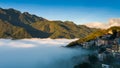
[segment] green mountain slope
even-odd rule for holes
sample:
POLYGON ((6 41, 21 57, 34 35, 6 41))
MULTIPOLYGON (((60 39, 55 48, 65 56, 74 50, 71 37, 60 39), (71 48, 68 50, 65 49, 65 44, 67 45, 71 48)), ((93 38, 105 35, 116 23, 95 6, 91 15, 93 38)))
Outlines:
POLYGON ((73 22, 67 21, 64 22, 60 21, 44 21, 46 22, 41 22, 33 23, 32 26, 37 29, 48 33, 52 33, 51 34, 50 38, 70 38, 68 39, 73 38, 80 38, 84 37, 88 34, 94 31, 96 31, 83 25, 77 26, 79 25, 74 24, 73 22))
POLYGON ((80 38, 79 40, 75 41, 72 42, 67 45, 69 47, 70 47, 74 46, 79 45, 84 42, 91 41, 89 40, 94 40, 96 38, 100 36, 102 36, 109 32, 110 31, 114 30, 119 31, 120 31, 120 27, 118 26, 115 26, 111 27, 105 30, 106 29, 102 30, 100 29, 94 32, 90 33, 90 34, 85 36, 84 38, 80 38))
POLYGON ((31 35, 27 32, 26 31, 24 28, 18 27, 12 25, 7 22, 0 20, 0 38, 20 38, 18 39, 23 38, 31 38, 31 35))
MULTIPOLYGON (((10 23, 7 25, 11 26, 11 25, 17 28, 18 26, 21 30, 22 31, 23 31, 27 33, 28 37, 30 37, 30 36, 34 38, 70 38, 68 39, 75 38, 82 38, 89 34, 90 33, 91 33, 97 30, 98 29, 92 29, 87 27, 83 25, 77 25, 72 22, 68 21, 63 22, 61 21, 50 21, 41 17, 39 17, 35 15, 30 14, 27 12, 22 13, 19 11, 11 8, 9 9, 4 9, 0 8, 0 19, 2 20, 1 23, 3 24, 5 22, 10 23), (25 30, 22 30, 23 29, 25 30)), ((21 36, 18 34, 25 34, 23 33, 19 33, 19 31, 17 35, 17 31, 16 33, 13 29, 14 28, 5 29, 8 30, 6 31, 13 30, 13 33, 9 33, 13 35, 10 36, 18 38, 21 36), (15 32, 15 36, 14 34, 15 32)), ((1 28, 0 31, 4 33, 0 33, 4 35, 6 34, 4 32, 1 28)), ((23 36, 23 38, 27 38, 27 36, 23 36)), ((1 39, 3 37, 4 39, 4 36, 1 35, 1 39)))

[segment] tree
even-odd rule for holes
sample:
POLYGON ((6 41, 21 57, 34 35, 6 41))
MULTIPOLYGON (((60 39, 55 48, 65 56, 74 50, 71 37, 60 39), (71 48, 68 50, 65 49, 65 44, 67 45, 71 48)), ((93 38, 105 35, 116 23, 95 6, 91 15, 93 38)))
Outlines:
POLYGON ((89 55, 88 60, 91 62, 89 63, 96 64, 94 63, 98 62, 98 57, 95 55, 89 55))
POLYGON ((91 64, 86 62, 84 62, 80 64, 75 66, 74 68, 92 68, 91 64))

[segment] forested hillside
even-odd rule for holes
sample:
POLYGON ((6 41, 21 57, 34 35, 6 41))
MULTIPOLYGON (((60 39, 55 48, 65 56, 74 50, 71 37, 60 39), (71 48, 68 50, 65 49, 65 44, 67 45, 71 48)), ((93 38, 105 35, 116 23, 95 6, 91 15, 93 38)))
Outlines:
POLYGON ((113 30, 120 31, 120 27, 118 26, 113 26, 115 27, 111 27, 107 29, 100 29, 92 33, 91 33, 85 37, 84 38, 80 38, 79 40, 71 42, 71 43, 66 46, 70 47, 74 46, 79 45, 82 43, 92 40, 96 39, 96 38, 104 35, 109 33, 109 32, 113 30))
POLYGON ((77 25, 70 21, 50 21, 44 18, 36 16, 36 15, 29 14, 28 12, 24 12, 22 13, 19 11, 11 8, 9 9, 4 9, 0 8, 0 29, 1 27, 0 32, 1 32, 0 35, 1 38, 11 37, 12 38, 31 38, 29 37, 36 38, 55 38, 53 39, 58 38, 66 38, 70 39, 75 38, 82 38, 88 35, 88 34, 93 32, 97 30, 98 29, 95 29, 89 28, 83 25, 77 25))

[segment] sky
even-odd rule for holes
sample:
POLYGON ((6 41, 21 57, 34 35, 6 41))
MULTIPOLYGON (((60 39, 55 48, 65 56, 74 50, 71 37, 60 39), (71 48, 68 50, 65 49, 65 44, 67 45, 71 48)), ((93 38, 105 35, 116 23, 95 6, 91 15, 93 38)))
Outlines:
POLYGON ((21 11, 22 12, 28 12, 32 14, 34 14, 41 17, 45 18, 49 20, 53 20, 72 21, 76 23, 77 24, 82 24, 94 22, 99 22, 106 23, 110 20, 108 19, 114 18, 118 18, 120 17, 119 13, 120 15, 120 4, 119 6, 120 0, 0 0, 0 7, 3 8, 13 8, 21 11))

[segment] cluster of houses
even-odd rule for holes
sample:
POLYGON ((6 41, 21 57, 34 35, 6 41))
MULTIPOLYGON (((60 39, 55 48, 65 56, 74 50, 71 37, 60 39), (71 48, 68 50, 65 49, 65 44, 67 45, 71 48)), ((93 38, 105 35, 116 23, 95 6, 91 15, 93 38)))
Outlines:
POLYGON ((98 56, 99 60, 102 65, 103 68, 113 68, 110 66, 116 64, 120 65, 120 31, 115 30, 111 30, 113 31, 110 31, 106 34, 102 36, 95 38, 97 39, 91 40, 87 42, 82 43, 84 49, 85 48, 91 48, 95 49, 98 56))

